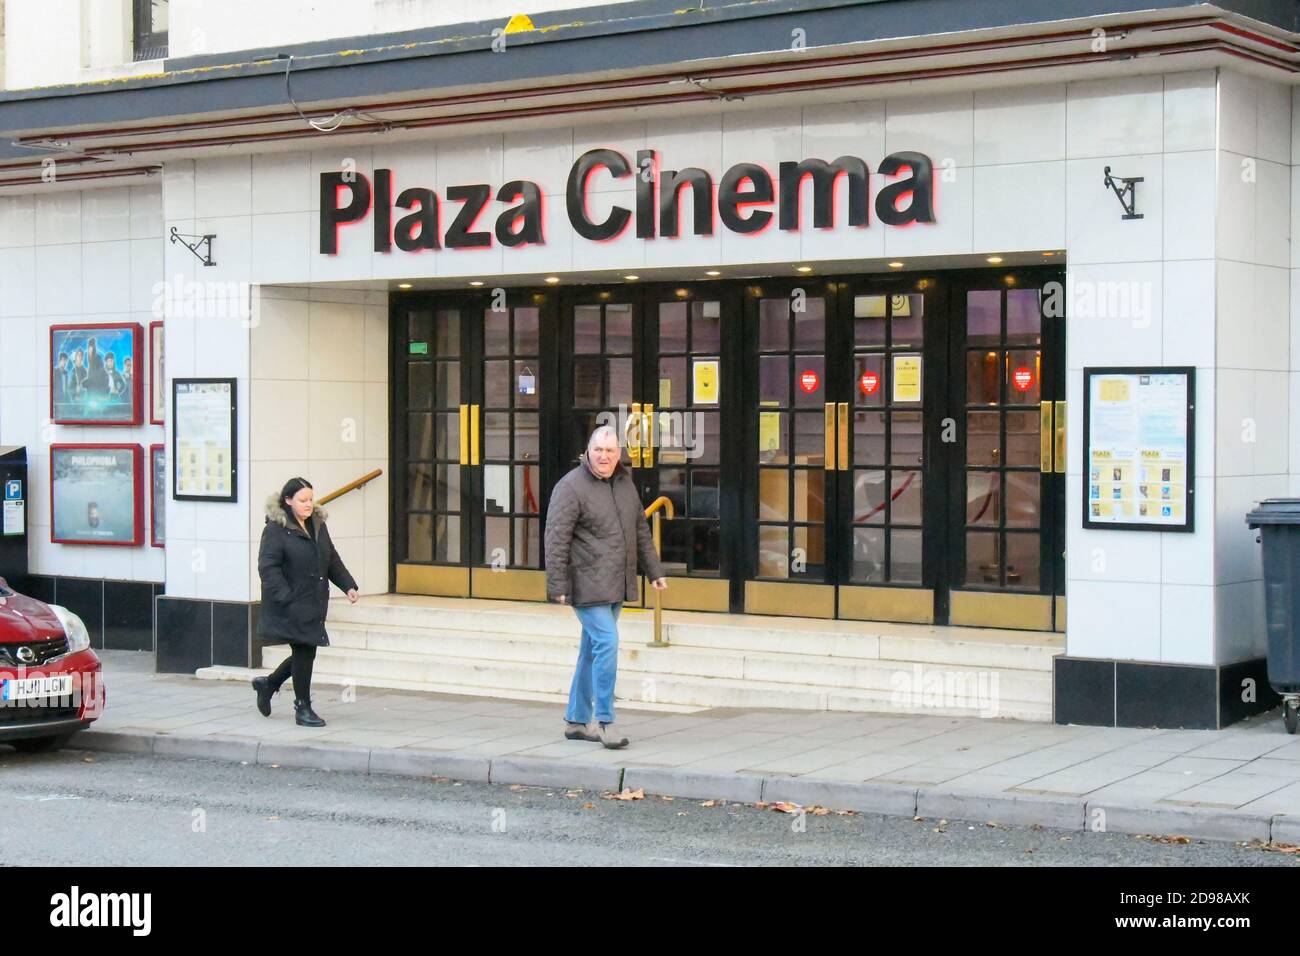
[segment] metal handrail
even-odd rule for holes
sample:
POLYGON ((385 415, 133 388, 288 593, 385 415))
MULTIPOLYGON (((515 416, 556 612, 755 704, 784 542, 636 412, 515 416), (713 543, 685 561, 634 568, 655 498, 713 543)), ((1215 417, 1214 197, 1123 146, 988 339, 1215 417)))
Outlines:
POLYGON ((342 496, 342 495, 359 488, 383 474, 382 469, 375 469, 375 470, 341 487, 317 500, 317 505, 323 505, 342 496))
MULTIPOLYGON (((675 517, 675 509, 672 500, 666 496, 660 496, 645 509, 645 516, 651 520, 653 541, 657 556, 661 556, 661 512, 665 512, 670 520, 675 517)), ((662 596, 660 590, 654 589, 654 638, 648 647, 668 647, 669 643, 663 635, 662 620, 662 596)))

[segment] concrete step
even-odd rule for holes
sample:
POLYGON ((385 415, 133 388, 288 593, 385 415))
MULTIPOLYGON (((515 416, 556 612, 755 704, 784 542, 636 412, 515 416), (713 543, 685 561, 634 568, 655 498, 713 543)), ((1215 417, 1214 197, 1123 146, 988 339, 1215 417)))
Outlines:
MULTIPOLYGON (((892 690, 902 681, 914 680, 913 669, 949 671, 956 668, 987 684, 1009 699, 1050 703, 1051 671, 948 663, 934 663, 723 649, 685 645, 654 648, 620 640, 619 666, 647 674, 704 677, 832 687, 850 690, 892 690)), ((577 653, 578 635, 526 637, 375 625, 331 624, 332 649, 357 654, 375 651, 479 661, 492 661, 524 666, 539 664, 571 668, 577 653)))
MULTIPOLYGON (((920 666, 896 670, 890 684, 872 687, 845 687, 802 682, 711 677, 647 671, 634 661, 624 664, 621 660, 615 698, 623 701, 714 708, 824 710, 930 714, 950 716, 998 716, 1039 721, 1051 719, 1050 684, 1045 698, 1017 699, 993 672, 957 672, 920 666)), ((363 686, 396 686, 449 693, 479 693, 508 697, 542 694, 564 699, 572 677, 572 660, 564 664, 498 661, 330 646, 318 654, 315 675, 363 686)), ((285 647, 267 647, 263 663, 272 667, 288 653, 285 647)))
MULTIPOLYGON (((804 619, 677 612, 664 612, 666 637, 672 646, 776 654, 795 654, 869 660, 885 660, 1051 672, 1053 657, 1063 652, 1063 635, 973 628, 949 628, 846 621, 812 621, 804 619)), ((329 630, 371 625, 444 636, 467 632, 488 639, 576 638, 580 629, 570 610, 552 605, 488 601, 441 602, 431 599, 405 598, 402 603, 361 602, 354 606, 338 601, 331 606, 329 630)), ((654 636, 651 613, 628 608, 619 619, 622 644, 648 644, 654 636)))

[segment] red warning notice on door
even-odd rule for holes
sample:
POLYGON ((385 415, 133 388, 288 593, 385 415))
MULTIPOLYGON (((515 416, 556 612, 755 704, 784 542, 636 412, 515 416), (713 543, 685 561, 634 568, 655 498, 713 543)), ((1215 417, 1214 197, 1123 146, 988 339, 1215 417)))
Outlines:
POLYGON ((1033 383, 1033 374, 1030 368, 1021 366, 1013 372, 1012 380, 1015 387, 1022 392, 1028 391, 1031 387, 1033 383))
POLYGON ((862 392, 866 395, 873 395, 878 391, 880 384, 880 378, 878 374, 870 371, 866 371, 860 376, 859 383, 862 392))
POLYGON ((818 374, 812 370, 804 370, 799 377, 799 384, 801 389, 806 393, 813 393, 818 389, 820 382, 818 374))

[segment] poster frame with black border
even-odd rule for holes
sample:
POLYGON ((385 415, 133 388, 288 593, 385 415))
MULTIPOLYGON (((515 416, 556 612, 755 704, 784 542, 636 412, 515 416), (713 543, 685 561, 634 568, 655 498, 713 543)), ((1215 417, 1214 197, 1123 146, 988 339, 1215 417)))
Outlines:
POLYGON ((237 420, 238 412, 237 379, 233 377, 190 377, 171 379, 172 465, 172 486, 171 499, 179 501, 218 502, 232 503, 238 501, 237 468, 238 447, 237 442, 237 420), (230 452, 228 481, 229 495, 184 494, 180 492, 179 468, 181 448, 187 443, 187 436, 182 432, 183 421, 178 412, 179 396, 183 386, 196 384, 228 384, 230 388, 229 427, 228 431, 230 452))
POLYGON ((143 542, 144 535, 143 522, 143 450, 139 444, 131 443, 55 443, 50 445, 50 538, 52 543, 70 545, 82 545, 98 547, 139 547, 143 542), (128 450, 132 452, 132 478, 133 482, 132 501, 132 516, 133 536, 131 541, 99 541, 91 539, 61 538, 56 536, 57 518, 57 499, 55 493, 55 479, 54 458, 56 451, 79 450, 128 450))
POLYGON ((103 322, 99 323, 67 323, 50 325, 48 332, 50 347, 50 356, 46 376, 50 389, 49 410, 51 424, 121 427, 137 426, 143 423, 141 372, 142 366, 144 327, 138 322, 103 322), (56 412, 54 378, 57 353, 55 338, 60 333, 86 331, 92 330, 129 330, 132 334, 132 355, 133 371, 131 387, 131 417, 114 419, 58 418, 56 412))
MULTIPOLYGON (((157 518, 159 506, 157 491, 157 486, 159 463, 159 453, 164 451, 165 445, 161 443, 149 444, 150 479, 149 483, 150 491, 150 546, 157 548, 165 548, 165 539, 159 540, 157 518)), ((163 453, 161 468, 166 469, 166 457, 163 453)))
POLYGON ((1082 397, 1083 405, 1081 449, 1082 455, 1081 481, 1082 527, 1089 530, 1112 530, 1175 533, 1193 533, 1195 529, 1195 403, 1196 399, 1195 366, 1106 366, 1083 368, 1082 397), (1094 377, 1114 375, 1182 375, 1186 377, 1186 478, 1185 521, 1181 524, 1172 524, 1130 521, 1126 522, 1093 521, 1090 516, 1089 479, 1092 455, 1091 440, 1091 382, 1094 377))

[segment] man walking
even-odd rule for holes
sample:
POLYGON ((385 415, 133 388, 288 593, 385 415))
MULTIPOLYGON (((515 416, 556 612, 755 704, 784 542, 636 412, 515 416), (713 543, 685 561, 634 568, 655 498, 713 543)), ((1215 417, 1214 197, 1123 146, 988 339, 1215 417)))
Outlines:
POLYGON ((555 487, 548 508, 545 541, 548 598, 573 607, 582 627, 582 638, 565 719, 565 738, 598 741, 611 750, 626 747, 629 741, 614 727, 614 699, 618 646, 617 619, 624 601, 636 600, 638 567, 660 591, 668 586, 655 551, 642 504, 628 469, 622 465, 618 435, 611 426, 601 426, 590 437, 586 454, 555 487))

